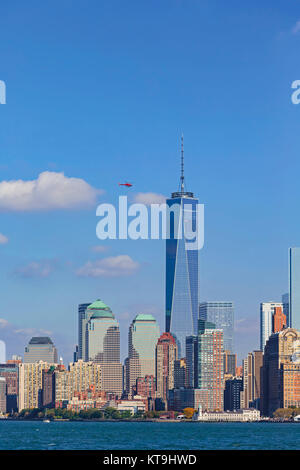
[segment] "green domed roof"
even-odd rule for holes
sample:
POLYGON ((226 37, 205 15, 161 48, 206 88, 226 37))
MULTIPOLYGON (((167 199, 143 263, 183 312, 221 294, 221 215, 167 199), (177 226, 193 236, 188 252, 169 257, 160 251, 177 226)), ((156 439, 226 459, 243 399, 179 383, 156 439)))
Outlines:
POLYGON ((156 321, 154 317, 150 314, 138 314, 135 318, 136 321, 156 321))
POLYGON ((99 299, 97 300, 88 306, 88 309, 91 310, 104 310, 111 311, 111 309, 101 300, 99 299))
POLYGON ((99 299, 94 302, 88 306, 87 310, 91 311, 92 312, 91 319, 102 318, 110 318, 114 319, 115 317, 111 310, 102 300, 99 299))

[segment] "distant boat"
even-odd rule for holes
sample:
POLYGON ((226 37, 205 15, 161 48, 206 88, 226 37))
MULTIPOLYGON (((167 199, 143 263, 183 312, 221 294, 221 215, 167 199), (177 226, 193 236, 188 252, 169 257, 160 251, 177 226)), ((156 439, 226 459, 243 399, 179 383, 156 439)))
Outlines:
POLYGON ((46 419, 44 419, 43 422, 46 423, 50 423, 50 420, 46 419))

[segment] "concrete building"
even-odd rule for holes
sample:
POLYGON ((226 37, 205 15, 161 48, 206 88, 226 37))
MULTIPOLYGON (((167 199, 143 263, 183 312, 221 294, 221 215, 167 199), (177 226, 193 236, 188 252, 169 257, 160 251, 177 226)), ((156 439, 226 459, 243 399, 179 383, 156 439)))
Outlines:
POLYGON ((58 363, 58 358, 57 351, 52 341, 49 337, 32 337, 27 347, 25 347, 24 359, 24 363, 34 363, 40 361, 50 363, 58 363))
POLYGON ((182 388, 178 389, 174 389, 169 391, 168 409, 176 411, 182 411, 186 408, 191 408, 198 409, 200 403, 204 410, 210 409, 210 391, 190 388, 182 388))

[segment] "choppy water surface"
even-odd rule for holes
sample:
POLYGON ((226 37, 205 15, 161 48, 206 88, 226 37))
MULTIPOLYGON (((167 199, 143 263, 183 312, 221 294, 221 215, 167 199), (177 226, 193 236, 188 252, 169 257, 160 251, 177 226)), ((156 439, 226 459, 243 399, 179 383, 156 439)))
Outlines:
POLYGON ((204 450, 220 449, 241 450, 245 449, 256 450, 280 449, 289 450, 295 450, 300 448, 300 423, 185 423, 119 422, 52 422, 48 423, 28 421, 0 421, 0 450, 51 450, 75 450, 91 450, 136 449, 191 450, 195 449, 204 450))

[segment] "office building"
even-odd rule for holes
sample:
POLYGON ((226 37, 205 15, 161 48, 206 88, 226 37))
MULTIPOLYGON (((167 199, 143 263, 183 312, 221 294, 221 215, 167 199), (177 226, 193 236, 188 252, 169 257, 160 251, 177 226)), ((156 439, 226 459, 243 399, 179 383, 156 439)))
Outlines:
POLYGON ((240 377, 234 377, 225 381, 224 398, 224 410, 227 411, 231 411, 238 410, 241 408, 240 399, 240 395, 243 389, 243 379, 240 377))
MULTIPOLYGON (((85 318, 86 309, 93 303, 91 302, 87 303, 83 303, 78 305, 78 347, 77 360, 80 359, 84 359, 85 353, 85 331, 83 322, 85 318)), ((78 361, 73 361, 76 362, 78 361)))
POLYGON ((114 315, 109 307, 101 301, 99 300, 92 304, 87 308, 86 313, 89 317, 86 333, 87 339, 86 345, 87 353, 87 360, 100 363, 114 363, 112 362, 120 363, 120 336, 119 325, 114 315))
POLYGON ((172 193, 171 198, 166 201, 170 214, 169 221, 169 238, 166 239, 166 331, 171 333, 176 338, 178 345, 178 358, 183 357, 185 352, 185 337, 195 334, 197 330, 198 310, 198 249, 197 244, 192 244, 193 240, 188 240, 192 236, 185 231, 189 228, 196 234, 196 240, 198 237, 198 226, 197 222, 198 218, 198 199, 194 197, 194 193, 185 191, 184 173, 183 170, 183 143, 182 141, 181 156, 181 182, 179 191, 172 193))
POLYGON ((198 409, 200 404, 205 410, 210 409, 210 399, 208 390, 203 390, 191 388, 182 388, 178 389, 174 389, 169 391, 168 409, 176 411, 182 411, 186 408, 191 408, 198 409))
POLYGON ((230 351, 226 350, 224 351, 223 360, 223 369, 224 375, 230 375, 234 377, 236 374, 237 359, 236 354, 235 354, 230 351))
POLYGON ((300 407, 300 333, 297 329, 287 328, 279 332, 272 334, 267 342, 265 349, 263 358, 262 379, 262 399, 261 408, 265 416, 272 416, 274 412, 277 408, 300 407))
POLYGON ((52 341, 49 337, 32 337, 27 347, 25 347, 24 359, 24 363, 34 363, 40 361, 50 363, 57 363, 58 361, 57 351, 52 341))
POLYGON ((202 390, 209 390, 209 410, 223 410, 223 394, 224 390, 223 371, 223 330, 219 329, 216 329, 214 324, 199 319, 198 326, 198 388, 202 390))
POLYGON ((275 308, 283 308, 283 304, 278 302, 279 303, 273 302, 265 302, 260 304, 260 349, 263 351, 267 341, 272 334, 273 324, 273 316, 275 312, 275 308))
POLYGON ((300 247, 294 247, 289 249, 289 322, 289 326, 295 329, 300 330, 300 247))
POLYGON ((187 388, 198 388, 198 336, 193 335, 186 338, 186 356, 187 378, 187 388))
POLYGON ((182 358, 180 359, 175 360, 174 365, 174 388, 177 388, 188 387, 187 376, 187 366, 186 359, 182 358))
POLYGON ((241 393, 241 408, 247 409, 250 408, 260 408, 261 384, 261 377, 263 361, 263 352, 259 350, 249 353, 243 362, 243 390, 241 393))
POLYGON ((233 354, 234 346, 234 309, 233 302, 226 302, 217 301, 213 302, 204 302, 199 304, 199 319, 210 322, 210 323, 214 323, 217 329, 223 329, 223 335, 224 349, 229 351, 233 354))
POLYGON ((282 302, 283 312, 286 317, 286 321, 287 327, 291 327, 290 323, 289 312, 289 293, 286 293, 282 295, 282 302))
POLYGON ((165 400, 169 399, 168 398, 168 394, 169 390, 174 388, 174 364, 177 359, 178 355, 178 347, 175 339, 170 333, 166 332, 159 337, 156 347, 156 396, 165 400))
POLYGON ((160 335, 159 331, 159 327, 154 317, 149 314, 138 314, 132 322, 129 328, 128 341, 128 358, 125 362, 126 368, 126 392, 128 396, 132 396, 133 389, 136 385, 136 381, 138 377, 143 377, 147 375, 155 375, 155 354, 157 341, 160 335))

